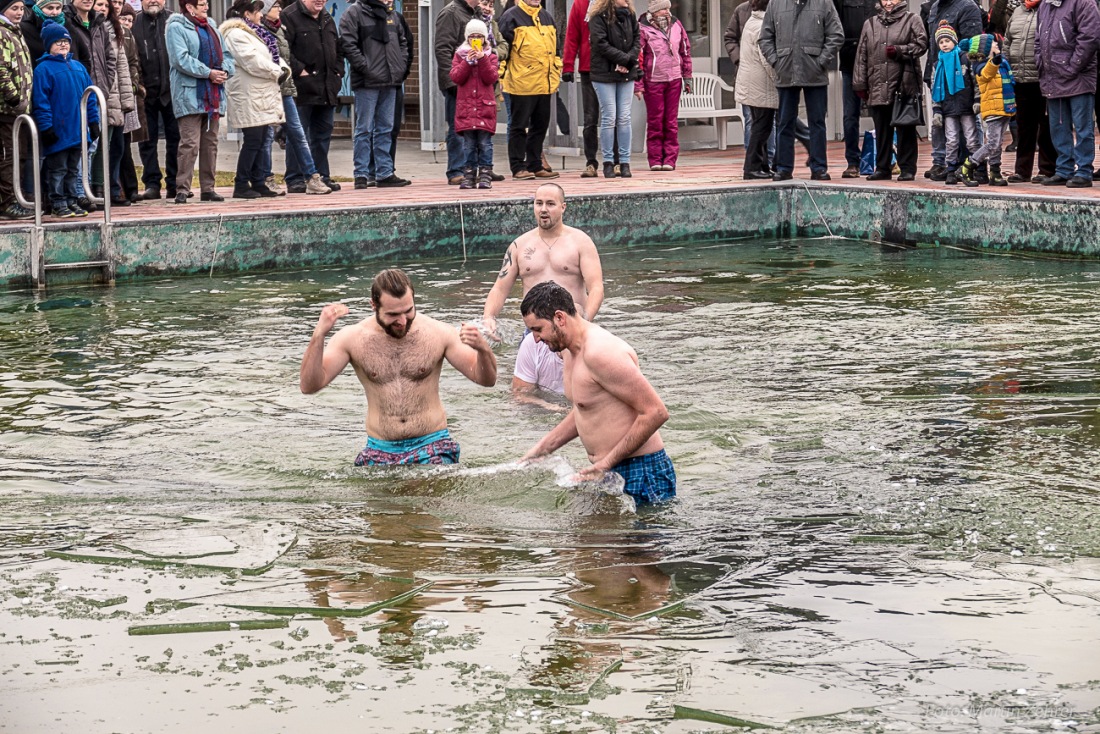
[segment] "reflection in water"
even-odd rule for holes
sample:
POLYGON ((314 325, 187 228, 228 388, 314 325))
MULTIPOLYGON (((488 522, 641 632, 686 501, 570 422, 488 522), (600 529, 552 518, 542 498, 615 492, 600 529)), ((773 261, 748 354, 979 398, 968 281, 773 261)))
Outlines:
MULTIPOLYGON (((829 240, 604 253, 607 296, 600 323, 632 344, 673 416, 662 432, 681 478, 680 497, 670 506, 637 514, 607 487, 561 487, 559 467, 518 468, 513 462, 561 417, 508 399, 507 383, 485 392, 445 368, 441 392, 466 465, 457 469, 370 471, 350 466, 362 442, 362 389, 350 374, 308 401, 297 390, 297 370, 319 304, 343 299, 357 318, 370 314, 367 287, 375 268, 172 281, 40 298, 30 294, 0 295, 0 553, 16 559, 68 544, 126 543, 160 517, 210 516, 240 522, 279 521, 296 527, 300 542, 276 567, 304 608, 359 607, 392 598, 386 577, 434 584, 429 590, 363 618, 324 617, 326 643, 362 639, 375 624, 388 624, 370 650, 380 666, 427 667, 432 655, 463 655, 446 687, 428 676, 408 684, 457 692, 415 726, 438 729, 451 713, 477 731, 506 728, 508 712, 480 708, 486 690, 556 687, 586 696, 618 654, 624 666, 607 684, 634 688, 610 717, 633 724, 670 715, 667 705, 629 696, 671 696, 685 687, 692 655, 706 657, 706 671, 737 665, 868 691, 900 703, 864 716, 876 728, 906 728, 915 720, 944 731, 972 731, 971 721, 946 712, 1026 688, 1078 713, 1095 705, 1095 618, 1094 559, 1098 557, 1095 460, 1100 434, 1095 288, 1100 265, 987 257, 944 250, 908 250, 829 240), (430 617, 449 621, 432 648, 418 622, 430 617), (471 659, 507 672, 473 672, 471 659)), ((407 264, 424 310, 453 324, 476 317, 494 275, 493 262, 407 264)), ((865 726, 858 717, 797 725, 807 730, 848 731, 865 726)), ((515 357, 511 341, 497 351, 504 375, 515 357)), ((777 722, 792 714, 777 703, 762 714, 777 722)), ((563 453, 567 463, 584 465, 579 445, 563 453)), ((560 711, 567 731, 584 724, 560 711)))

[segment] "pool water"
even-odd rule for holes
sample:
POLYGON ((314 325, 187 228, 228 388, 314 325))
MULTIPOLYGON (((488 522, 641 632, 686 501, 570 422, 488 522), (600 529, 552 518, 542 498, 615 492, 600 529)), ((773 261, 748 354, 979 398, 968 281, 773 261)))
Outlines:
MULTIPOLYGON (((1100 722, 1100 509, 1097 504, 1099 264, 989 256, 948 249, 909 249, 827 239, 603 251, 607 296, 598 322, 631 343, 672 416, 661 432, 679 475, 679 498, 669 506, 633 514, 618 497, 559 481, 586 461, 576 441, 545 468, 518 468, 516 459, 565 414, 562 400, 545 407, 517 402, 508 394, 515 340, 497 349, 501 376, 495 389, 480 388, 445 366, 440 390, 462 453, 462 468, 366 471, 350 465, 365 440, 363 392, 350 370, 315 397, 297 391, 300 358, 322 305, 342 299, 357 319, 369 316, 369 283, 377 267, 149 282, 112 289, 0 294, 0 679, 0 718, 22 733, 63 728, 192 730, 212 719, 243 732, 363 724, 371 731, 719 731, 738 721, 806 731, 1042 731, 1100 722), (284 605, 286 628, 147 636, 126 631, 156 620, 173 601, 203 604, 174 614, 206 613, 228 593, 284 605), (211 561, 278 545, 276 536, 297 541, 274 552, 272 568, 254 577, 211 561), (114 566, 46 556, 46 552, 118 550, 132 555, 114 566)), ((498 267, 496 260, 408 263, 420 312, 456 324, 477 317, 498 267)), ((503 315, 518 336, 518 297, 503 315)))

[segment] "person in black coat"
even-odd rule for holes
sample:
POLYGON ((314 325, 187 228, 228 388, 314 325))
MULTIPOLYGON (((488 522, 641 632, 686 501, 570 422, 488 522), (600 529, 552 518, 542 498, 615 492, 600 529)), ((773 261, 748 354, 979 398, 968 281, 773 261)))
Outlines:
MULTIPOLYGON (((325 0, 284 0, 281 18, 283 31, 290 50, 290 63, 298 95, 295 101, 317 170, 325 184, 335 192, 341 187, 331 179, 328 152, 334 125, 334 115, 344 74, 345 58, 337 25, 332 17, 324 8, 325 0)), ((304 193, 306 176, 295 160, 288 156, 285 180, 289 193, 304 193)))
POLYGON ((594 0, 590 6, 587 18, 590 36, 590 77, 598 99, 600 108, 600 138, 605 178, 614 178, 614 159, 617 151, 621 178, 631 177, 630 165, 631 145, 631 108, 635 82, 639 75, 638 60, 641 46, 639 25, 632 6, 632 0, 594 0), (614 150, 617 138, 618 151, 614 150))
POLYGON ((844 42, 839 52, 839 64, 842 82, 843 120, 843 130, 845 146, 845 157, 847 166, 842 175, 843 178, 858 178, 860 158, 860 122, 861 100, 853 90, 853 71, 859 42, 865 22, 875 15, 878 0, 834 0, 844 33, 844 42))
POLYGON ((159 136, 164 135, 166 152, 163 179, 169 201, 176 197, 177 158, 180 135, 172 104, 169 80, 169 61, 165 39, 167 19, 173 14, 164 7, 164 0, 141 0, 142 10, 134 20, 132 31, 137 49, 146 96, 144 100, 147 139, 137 145, 143 166, 142 179, 145 189, 141 198, 148 200, 159 200, 161 196, 162 175, 158 155, 159 136))

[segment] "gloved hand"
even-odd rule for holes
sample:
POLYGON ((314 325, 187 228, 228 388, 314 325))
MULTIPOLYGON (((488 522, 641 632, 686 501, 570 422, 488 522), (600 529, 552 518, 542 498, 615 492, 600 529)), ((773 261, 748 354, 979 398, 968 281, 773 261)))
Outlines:
POLYGON ((281 71, 278 80, 279 85, 283 85, 291 76, 291 71, 289 67, 281 67, 281 71))
POLYGON ((560 80, 563 83, 574 83, 574 73, 570 72, 562 72, 560 80))
POLYGON ((92 140, 100 139, 101 134, 101 129, 99 123, 90 123, 88 127, 89 133, 92 140))
POLYGON ((892 45, 889 45, 885 47, 885 52, 888 59, 896 59, 898 56, 898 51, 896 46, 892 45))
POLYGON ((980 115, 981 109, 981 104, 979 101, 975 101, 972 106, 973 114, 980 115))
POLYGON ((935 127, 944 127, 944 119, 942 114, 938 112, 934 112, 932 120, 932 125, 935 127))
POLYGON ((868 100, 869 95, 867 90, 854 90, 857 97, 858 97, 865 102, 868 100))
POLYGON ((44 147, 49 147, 57 143, 59 139, 52 127, 40 131, 40 135, 41 141, 44 147))
POLYGON ((692 80, 689 78, 685 78, 683 81, 683 87, 682 92, 691 94, 692 90, 692 80))

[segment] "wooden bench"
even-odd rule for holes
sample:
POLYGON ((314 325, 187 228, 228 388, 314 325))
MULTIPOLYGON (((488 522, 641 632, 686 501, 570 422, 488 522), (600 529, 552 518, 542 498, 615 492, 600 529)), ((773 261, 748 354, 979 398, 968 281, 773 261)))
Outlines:
POLYGON ((733 92, 733 88, 725 83, 719 76, 706 73, 694 73, 691 82, 692 91, 681 94, 678 119, 684 120, 697 119, 706 119, 713 120, 717 130, 718 150, 727 149, 727 122, 731 120, 743 123, 739 110, 735 109, 724 109, 720 107, 722 90, 733 92))

